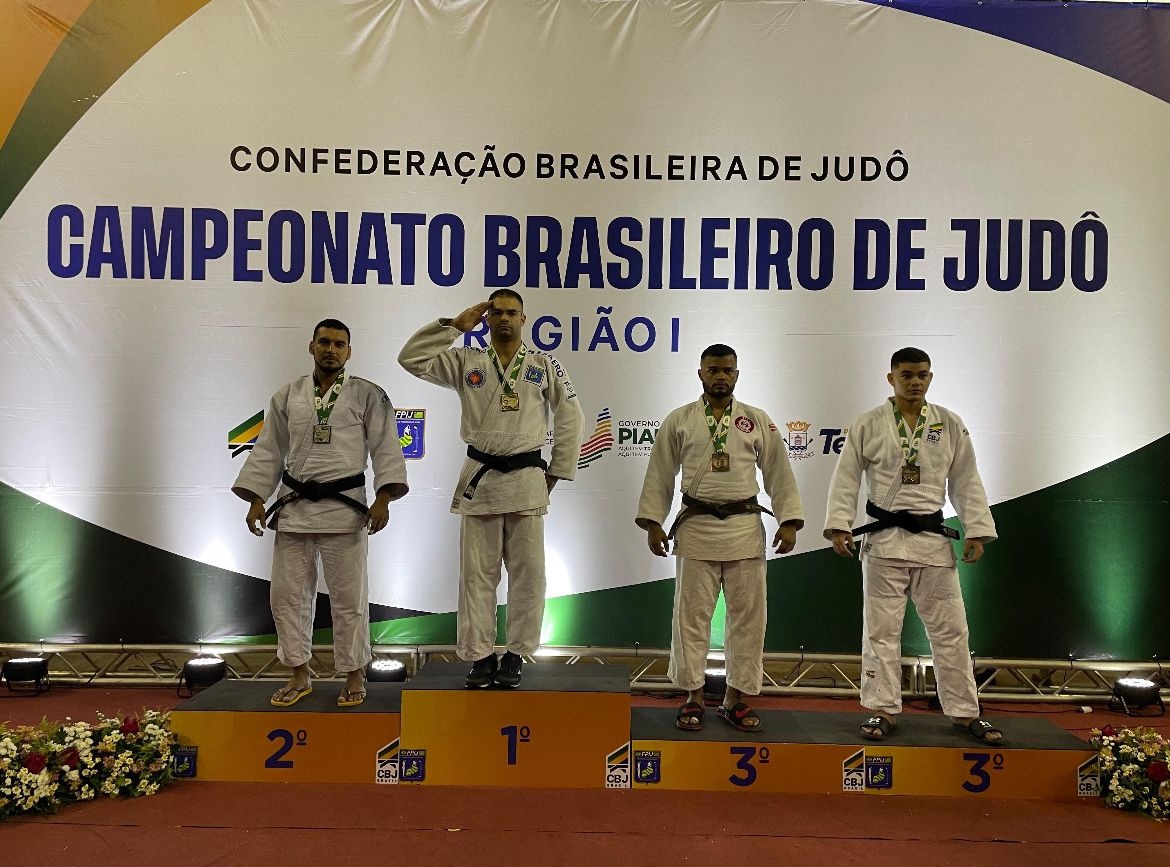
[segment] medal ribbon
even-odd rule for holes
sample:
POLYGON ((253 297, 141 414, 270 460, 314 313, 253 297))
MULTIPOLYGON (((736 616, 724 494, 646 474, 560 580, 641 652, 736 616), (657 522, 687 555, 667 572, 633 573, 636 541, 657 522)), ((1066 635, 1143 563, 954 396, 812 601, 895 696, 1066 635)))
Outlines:
POLYGON ((711 435, 715 453, 721 453, 725 451, 726 442, 730 426, 732 411, 732 406, 730 402, 718 424, 714 418, 713 411, 708 399, 704 396, 703 401, 706 421, 711 435))
POLYGON ((505 374, 496 351, 489 345, 487 352, 502 383, 505 394, 514 394, 516 385, 527 351, 526 345, 522 344, 516 354, 509 371, 505 374))
POLYGON ((328 390, 326 396, 327 400, 322 397, 319 384, 315 382, 314 391, 314 403, 319 424, 326 425, 344 382, 345 374, 343 370, 335 382, 328 390))
POLYGON ((905 462, 909 466, 915 465, 922 438, 926 425, 928 413, 928 406, 924 400, 912 439, 909 435, 904 419, 895 403, 893 409, 905 462))

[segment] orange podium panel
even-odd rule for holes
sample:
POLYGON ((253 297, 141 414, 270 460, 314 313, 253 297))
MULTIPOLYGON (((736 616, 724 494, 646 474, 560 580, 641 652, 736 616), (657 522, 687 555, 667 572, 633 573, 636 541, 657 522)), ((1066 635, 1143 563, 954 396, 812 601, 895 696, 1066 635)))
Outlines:
POLYGON ((468 664, 434 662, 426 664, 402 692, 402 729, 399 759, 399 782, 442 785, 590 788, 628 788, 628 755, 630 716, 629 669, 619 666, 544 664, 525 664, 519 688, 466 689, 464 685, 468 664))
POLYGON ((177 735, 176 776, 212 781, 392 783, 397 768, 393 758, 399 736, 402 683, 367 683, 367 700, 359 707, 339 709, 335 704, 342 683, 315 681, 314 692, 287 709, 272 707, 268 701, 280 684, 274 681, 220 681, 177 707, 171 714, 172 728, 177 735))
POLYGON ((1005 744, 992 748, 954 731, 948 718, 931 715, 903 715, 896 733, 883 742, 863 741, 857 731, 862 714, 789 711, 759 711, 764 727, 758 735, 739 732, 708 710, 703 731, 683 732, 674 727, 674 710, 634 707, 631 726, 632 785, 636 787, 682 790, 741 790, 796 793, 832 793, 937 795, 1005 799, 1066 799, 1100 794, 1095 752, 1087 743, 1041 719, 1002 718, 991 721, 1005 732, 1005 744))

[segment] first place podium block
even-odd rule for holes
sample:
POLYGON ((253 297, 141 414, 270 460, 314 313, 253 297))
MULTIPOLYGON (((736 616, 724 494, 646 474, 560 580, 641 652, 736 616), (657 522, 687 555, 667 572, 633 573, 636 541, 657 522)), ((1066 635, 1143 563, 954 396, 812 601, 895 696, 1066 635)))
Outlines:
POLYGON ((269 700, 280 684, 273 681, 220 681, 171 711, 171 725, 179 741, 176 753, 176 775, 202 780, 244 782, 353 783, 396 782, 390 778, 396 766, 392 759, 398 743, 402 687, 400 683, 367 683, 367 701, 355 708, 337 708, 336 703, 340 682, 314 682, 314 692, 287 709, 270 706, 269 700))
POLYGON ((627 788, 630 713, 628 668, 620 666, 525 664, 519 688, 468 689, 463 685, 469 664, 431 662, 403 689, 401 748, 399 758, 399 782, 444 785, 585 788, 627 788))

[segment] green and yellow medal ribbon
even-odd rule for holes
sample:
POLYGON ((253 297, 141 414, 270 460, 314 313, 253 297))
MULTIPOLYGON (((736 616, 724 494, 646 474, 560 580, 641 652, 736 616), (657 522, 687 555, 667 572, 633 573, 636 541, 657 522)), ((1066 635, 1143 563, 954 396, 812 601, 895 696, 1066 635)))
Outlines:
POLYGON ((504 394, 515 394, 515 386, 522 368, 527 349, 522 343, 514 358, 509 371, 505 374, 496 351, 489 345, 487 353, 491 360, 503 386, 504 394))
POLYGON ((912 436, 908 433, 907 426, 895 402, 893 406, 893 410, 906 466, 916 465, 917 457, 928 416, 928 406, 924 400, 917 423, 912 436))
POLYGON ((733 404, 729 403, 721 419, 717 423, 714 417, 712 407, 705 396, 703 400, 705 416, 716 454, 725 452, 726 442, 730 426, 733 404))
POLYGON ((335 382, 327 391, 326 395, 322 396, 319 383, 314 382, 314 403, 319 425, 326 425, 341 389, 346 375, 343 370, 335 382))

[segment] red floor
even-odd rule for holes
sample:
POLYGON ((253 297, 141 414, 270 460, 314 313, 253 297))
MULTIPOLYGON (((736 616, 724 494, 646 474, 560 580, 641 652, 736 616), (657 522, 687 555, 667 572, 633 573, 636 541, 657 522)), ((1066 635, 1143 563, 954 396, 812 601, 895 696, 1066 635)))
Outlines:
MULTIPOLYGON (((16 818, 0 824, 0 865, 119 865, 151 862, 178 865, 401 863, 420 864, 654 864, 682 862, 745 864, 988 864, 1003 858, 1040 864, 1170 863, 1170 826, 1104 808, 1099 801, 1045 803, 959 798, 768 795, 763 793, 707 793, 413 788, 367 785, 292 785, 180 782, 152 797, 75 805, 54 816, 16 818)), ((59 687, 37 699, 0 697, 0 718, 16 723, 135 712, 144 707, 170 708, 175 702, 173 690, 59 687)), ((1127 721, 1099 707, 1086 716, 1059 706, 1003 704, 985 708, 990 715, 1039 714, 1082 736, 1093 726, 1127 721)), ((798 699, 764 699, 763 706, 823 710, 851 709, 852 702, 798 699)), ((1147 721, 1170 734, 1170 717, 1147 721)), ((639 696, 635 702, 654 704, 667 700, 639 696)))

